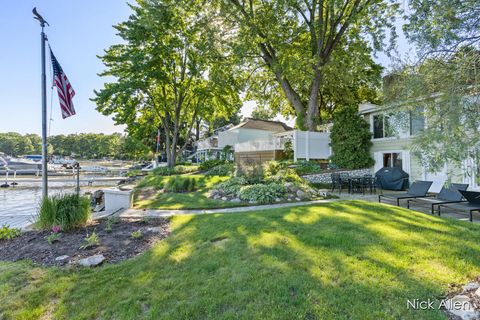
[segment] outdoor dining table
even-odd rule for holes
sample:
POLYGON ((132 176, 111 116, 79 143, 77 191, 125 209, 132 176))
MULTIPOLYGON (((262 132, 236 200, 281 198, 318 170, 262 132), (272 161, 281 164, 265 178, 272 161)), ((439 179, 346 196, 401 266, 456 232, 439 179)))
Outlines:
POLYGON ((373 176, 351 176, 353 177, 348 177, 347 182, 348 180, 348 190, 349 194, 354 192, 354 188, 356 181, 358 184, 356 185, 361 185, 362 187, 362 193, 365 193, 365 187, 370 188, 370 193, 372 193, 372 187, 375 182, 375 177, 373 176))

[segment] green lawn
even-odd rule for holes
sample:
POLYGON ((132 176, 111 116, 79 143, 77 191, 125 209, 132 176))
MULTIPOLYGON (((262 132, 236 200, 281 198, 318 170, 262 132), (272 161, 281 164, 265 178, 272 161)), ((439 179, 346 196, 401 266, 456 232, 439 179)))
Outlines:
POLYGON ((194 192, 182 193, 163 193, 159 191, 155 194, 143 199, 139 199, 139 194, 146 188, 153 187, 162 188, 170 177, 171 176, 161 176, 149 175, 137 185, 135 208, 168 209, 201 209, 220 208, 244 206, 246 203, 236 203, 208 198, 208 194, 214 185, 230 178, 229 177, 211 176, 207 176, 199 174, 189 175, 197 180, 198 190, 194 192))
POLYGON ((480 274, 480 226, 465 222, 444 219, 387 205, 353 201, 248 213, 176 216, 172 218, 172 235, 149 251, 132 260, 116 265, 109 265, 93 270, 73 271, 35 267, 25 263, 0 263, 0 319, 36 319, 40 317, 68 319, 357 319, 441 319, 445 317, 439 310, 415 311, 406 309, 406 299, 440 299, 451 283, 464 283, 480 274))

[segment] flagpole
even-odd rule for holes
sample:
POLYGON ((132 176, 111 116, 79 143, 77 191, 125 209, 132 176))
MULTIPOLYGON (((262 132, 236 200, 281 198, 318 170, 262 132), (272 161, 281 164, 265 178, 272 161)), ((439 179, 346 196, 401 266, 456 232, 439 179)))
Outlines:
POLYGON ((46 80, 45 45, 46 40, 46 36, 44 32, 44 27, 49 24, 39 15, 35 7, 33 10, 34 18, 40 22, 41 30, 41 63, 42 71, 41 78, 42 86, 41 84, 42 94, 42 198, 48 197, 48 176, 47 159, 48 155, 47 148, 47 113, 46 80))

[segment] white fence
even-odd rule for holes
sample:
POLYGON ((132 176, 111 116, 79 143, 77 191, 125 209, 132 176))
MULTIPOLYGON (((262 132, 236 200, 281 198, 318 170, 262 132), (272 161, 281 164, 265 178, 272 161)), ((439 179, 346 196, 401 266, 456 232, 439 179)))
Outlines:
POLYGON ((283 150, 285 142, 288 140, 292 140, 292 145, 294 153, 294 160, 300 159, 304 159, 308 160, 313 159, 328 159, 331 154, 331 149, 329 145, 330 141, 330 134, 328 133, 319 132, 299 131, 293 131, 271 136, 270 138, 260 139, 235 144, 234 148, 235 152, 253 152, 264 151, 283 150))
POLYGON ((322 132, 298 131, 296 129, 293 133, 293 139, 294 161, 297 161, 297 159, 304 159, 308 160, 313 159, 327 159, 331 156, 330 139, 330 134, 322 132))
POLYGON ((267 151, 282 150, 283 146, 281 145, 279 140, 275 137, 270 137, 272 138, 258 139, 254 140, 235 144, 234 148, 235 152, 246 152, 267 151))

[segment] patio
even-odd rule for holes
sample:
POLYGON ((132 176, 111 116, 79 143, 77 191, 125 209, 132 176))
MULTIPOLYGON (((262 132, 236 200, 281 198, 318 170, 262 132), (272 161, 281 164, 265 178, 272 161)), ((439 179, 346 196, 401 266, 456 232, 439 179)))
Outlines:
MULTIPOLYGON (((383 194, 387 195, 390 194, 395 194, 399 191, 383 190, 380 191, 378 188, 377 193, 364 193, 366 194, 358 193, 349 193, 344 190, 341 194, 336 191, 332 193, 337 196, 338 196, 340 200, 362 200, 370 202, 378 202, 378 195, 383 194)), ((441 217, 447 218, 451 218, 464 221, 469 221, 469 216, 468 212, 461 212, 454 209, 448 207, 442 206, 441 211, 441 217)), ((419 206, 414 203, 410 203, 410 209, 416 211, 431 215, 430 208, 423 206, 419 206)), ((473 223, 480 224, 480 212, 473 212, 473 223)), ((386 198, 382 199, 382 203, 389 204, 396 206, 395 201, 390 201, 386 198)), ((400 207, 407 208, 407 200, 400 200, 400 207)), ((330 191, 329 189, 324 191, 330 191)))

